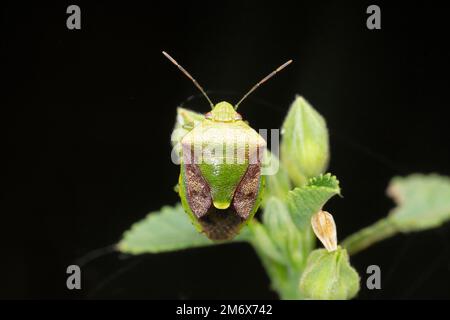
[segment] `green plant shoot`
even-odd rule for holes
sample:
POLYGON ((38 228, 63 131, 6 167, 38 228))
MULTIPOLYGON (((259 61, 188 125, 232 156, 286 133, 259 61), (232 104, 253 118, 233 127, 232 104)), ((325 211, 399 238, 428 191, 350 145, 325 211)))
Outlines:
MULTIPOLYGON (((325 119, 302 96, 297 96, 291 106, 283 124, 280 160, 266 149, 265 156, 280 165, 277 174, 265 176, 260 175, 260 158, 249 155, 261 155, 265 145, 264 140, 235 111, 240 102, 262 83, 288 63, 279 68, 250 90, 234 108, 228 102, 221 102, 214 106, 196 81, 170 57, 165 55, 173 62, 196 84, 211 104, 212 111, 204 115, 182 108, 177 108, 177 119, 172 137, 175 152, 180 155, 181 172, 178 189, 182 203, 174 206, 165 206, 157 212, 153 212, 126 231, 117 246, 118 251, 131 254, 159 253, 220 244, 225 242, 211 241, 233 239, 228 242, 246 242, 253 247, 270 279, 271 288, 276 291, 281 299, 350 299, 356 296, 364 281, 351 265, 349 257, 380 241, 401 233, 408 233, 431 229, 442 225, 450 220, 450 178, 433 174, 413 174, 409 176, 393 178, 387 189, 396 205, 387 216, 341 240, 332 214, 325 211, 328 201, 341 193, 339 181, 335 176, 325 172, 329 158, 329 138, 325 119), (240 159, 236 156, 231 157, 232 162, 228 163, 226 154, 221 153, 217 143, 219 136, 228 142, 233 141, 237 150, 254 151, 240 159), (199 146, 218 152, 200 153, 202 162, 195 162, 196 141, 199 146), (261 220, 251 219, 261 202, 263 207, 261 220), (254 141, 241 143, 236 139, 247 134, 253 137, 254 141), (316 236, 326 249, 316 249, 316 236), (265 181, 268 187, 263 192, 265 181), (192 222, 201 233, 192 227, 192 222), (227 129, 233 129, 230 134, 227 129)), ((369 208, 355 208, 355 218, 369 208)))

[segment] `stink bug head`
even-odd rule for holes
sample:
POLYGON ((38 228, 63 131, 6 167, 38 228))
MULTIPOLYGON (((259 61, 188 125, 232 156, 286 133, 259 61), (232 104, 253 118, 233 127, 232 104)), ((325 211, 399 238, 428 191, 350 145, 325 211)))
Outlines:
POLYGON ((230 122, 235 121, 242 120, 242 118, 240 114, 236 112, 235 108, 229 103, 227 102, 221 102, 217 104, 216 104, 212 110, 205 115, 205 118, 211 120, 218 122, 230 122))
POLYGON ((211 111, 207 113, 202 121, 181 138, 181 167, 179 179, 179 193, 183 207, 197 229, 213 240, 229 240, 239 233, 240 229, 253 217, 260 205, 264 188, 264 178, 261 174, 261 162, 266 146, 265 140, 243 120, 240 114, 236 111, 240 103, 251 93, 263 83, 289 64, 291 60, 282 65, 251 88, 235 106, 227 102, 221 102, 214 105, 203 89, 193 77, 167 53, 162 53, 187 76, 203 94, 211 106, 211 111))

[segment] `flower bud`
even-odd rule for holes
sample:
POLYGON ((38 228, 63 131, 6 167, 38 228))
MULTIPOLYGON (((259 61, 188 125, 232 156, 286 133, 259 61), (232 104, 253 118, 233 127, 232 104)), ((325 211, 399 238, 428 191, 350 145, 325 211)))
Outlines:
POLYGON ((337 239, 336 226, 332 215, 325 211, 321 210, 315 214, 311 218, 311 223, 313 230, 315 234, 319 239, 322 243, 328 252, 331 252, 337 250, 337 239))
POLYGON ((327 127, 324 119, 302 96, 297 96, 291 106, 287 116, 284 121, 281 132, 283 136, 281 147, 281 160, 291 178, 296 186, 302 186, 311 178, 316 176, 324 172, 328 164, 329 156, 329 143, 327 127))
POLYGON ((340 300, 353 298, 359 290, 360 283, 359 275, 350 264, 348 255, 346 250, 339 247, 335 251, 331 252, 321 249, 312 251, 308 258, 307 264, 300 280, 300 292, 303 297, 309 299, 313 299, 340 300))

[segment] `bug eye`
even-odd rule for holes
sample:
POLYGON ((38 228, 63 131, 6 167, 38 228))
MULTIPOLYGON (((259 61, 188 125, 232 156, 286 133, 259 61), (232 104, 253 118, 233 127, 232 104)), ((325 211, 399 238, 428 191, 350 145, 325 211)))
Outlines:
POLYGON ((208 119, 212 119, 212 115, 211 112, 207 112, 209 113, 206 113, 205 118, 208 119))
POLYGON ((235 120, 242 120, 242 116, 238 113, 236 113, 235 120))

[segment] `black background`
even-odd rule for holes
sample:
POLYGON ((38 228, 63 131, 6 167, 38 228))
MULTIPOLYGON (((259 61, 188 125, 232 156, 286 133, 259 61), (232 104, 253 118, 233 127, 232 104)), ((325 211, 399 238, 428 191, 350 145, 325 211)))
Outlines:
MULTIPOLYGON (((95 249, 107 247, 117 242, 130 225, 163 205, 178 202, 173 189, 178 177, 178 167, 171 163, 169 139, 178 105, 191 95, 197 95, 185 105, 200 112, 208 111, 208 105, 193 86, 160 53, 165 49, 187 68, 210 93, 213 100, 236 102, 248 88, 288 58, 296 62, 252 95, 240 109, 241 114, 256 128, 278 128, 296 93, 305 96, 327 119, 331 142, 331 161, 329 170, 340 178, 344 199, 334 198, 326 207, 335 217, 340 239, 384 216, 394 204, 384 194, 391 176, 418 172, 436 172, 449 175, 448 121, 445 112, 448 107, 448 34, 444 7, 437 3, 318 1, 273 2, 223 1, 71 2, 2 3, 1 26, 1 75, 4 80, 1 91, 3 151, 1 210, 1 255, 0 298, 252 298, 275 298, 263 269, 251 248, 243 243, 167 254, 130 257, 95 249), (66 267, 81 258, 84 262, 82 291, 68 291, 65 285, 66 267), (82 30, 67 30, 66 9, 69 4, 79 4, 82 15, 82 30), (379 4, 382 12, 382 30, 368 30, 366 9, 369 4, 379 4), (106 254, 90 261, 90 256, 106 254)), ((450 298, 449 224, 442 228, 390 239, 351 258, 362 277, 361 299, 450 298), (365 268, 371 264, 380 265, 382 272, 382 291, 365 290, 365 268)))

